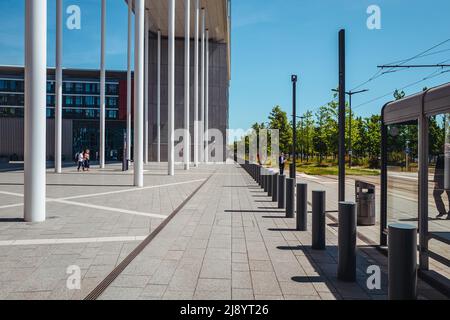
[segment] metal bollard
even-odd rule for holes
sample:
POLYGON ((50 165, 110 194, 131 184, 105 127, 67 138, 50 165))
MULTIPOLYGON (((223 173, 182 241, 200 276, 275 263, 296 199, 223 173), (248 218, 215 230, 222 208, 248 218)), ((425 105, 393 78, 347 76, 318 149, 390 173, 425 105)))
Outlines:
POLYGON ((294 218, 295 216, 295 179, 289 178, 287 179, 286 180, 286 218, 294 218))
POLYGON ((308 187, 307 184, 298 183, 297 186, 297 223, 296 230, 299 231, 307 231, 307 218, 308 214, 307 201, 307 191, 308 187))
POLYGON ((264 168, 261 166, 259 166, 259 184, 261 188, 263 185, 263 176, 264 178, 263 172, 264 168))
POLYGON ((356 204, 352 202, 339 202, 339 212, 338 245, 338 279, 342 281, 351 282, 356 281, 356 231, 357 233, 356 224, 356 204))
POLYGON ((262 190, 263 188, 265 192, 266 190, 266 177, 267 177, 266 173, 266 169, 264 167, 262 173, 263 174, 262 183, 262 190))
POLYGON ((258 164, 257 169, 257 184, 260 185, 261 183, 261 168, 258 164))
POLYGON ((277 202, 278 200, 278 185, 279 175, 280 174, 276 173, 272 176, 272 202, 277 202))
POLYGON ((269 174, 268 169, 265 169, 264 184, 264 192, 267 193, 268 191, 268 180, 269 174))
POLYGON ((285 207, 285 190, 286 176, 284 175, 280 175, 278 178, 278 208, 280 209, 284 209, 285 207))
POLYGON ((404 224, 391 224, 388 228, 388 294, 389 300, 413 300, 417 299, 417 229, 415 226, 404 224))
POLYGON ((268 196, 271 197, 272 197, 272 188, 273 178, 274 174, 272 170, 269 170, 268 183, 268 196))
POLYGON ((312 194, 312 249, 317 250, 325 250, 326 248, 325 221, 325 201, 326 195, 325 191, 313 191, 312 194))

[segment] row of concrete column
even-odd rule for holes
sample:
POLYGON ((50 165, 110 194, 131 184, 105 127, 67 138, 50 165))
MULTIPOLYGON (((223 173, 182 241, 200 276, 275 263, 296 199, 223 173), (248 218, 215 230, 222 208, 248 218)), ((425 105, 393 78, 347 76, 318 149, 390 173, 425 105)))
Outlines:
MULTIPOLYGON (((47 37, 47 0, 36 1, 26 0, 25 53, 25 140, 24 160, 25 164, 24 217, 26 221, 40 222, 45 220, 46 178, 46 92, 47 70, 46 63, 47 53, 46 49, 47 37)), ((150 22, 145 9, 145 0, 129 0, 128 5, 127 108, 127 157, 131 160, 131 87, 132 10, 134 5, 135 19, 134 86, 134 185, 141 188, 144 184, 144 164, 148 162, 148 142, 149 94, 148 90, 149 42, 149 30, 150 22)), ((198 166, 200 162, 208 162, 208 156, 204 151, 208 138, 209 94, 208 90, 209 82, 209 33, 206 27, 206 10, 200 7, 200 0, 195 0, 194 61, 194 166, 198 166), (200 12, 201 14, 201 86, 199 86, 199 72, 200 12), (199 90, 200 92, 200 115, 199 112, 199 90)), ((175 10, 176 0, 168 0, 168 150, 168 175, 174 175, 175 159, 174 155, 175 105, 175 10)), ((56 90, 55 135, 55 173, 62 173, 62 82, 63 8, 62 0, 56 0, 56 69, 55 86, 56 90)), ((99 152, 100 168, 105 168, 105 121, 106 115, 105 92, 106 75, 105 60, 106 28, 106 0, 101 0, 101 48, 100 71, 100 148, 99 152)), ((185 100, 184 119, 185 135, 189 138, 184 140, 184 161, 186 170, 190 170, 190 142, 189 128, 190 50, 190 0, 185 0, 185 100)), ((157 52, 157 161, 161 160, 161 33, 158 30, 157 52)))

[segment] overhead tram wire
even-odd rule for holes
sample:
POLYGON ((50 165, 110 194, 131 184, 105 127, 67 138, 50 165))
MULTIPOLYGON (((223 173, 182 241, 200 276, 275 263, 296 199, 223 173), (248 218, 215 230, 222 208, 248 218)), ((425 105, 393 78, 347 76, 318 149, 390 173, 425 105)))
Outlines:
MULTIPOLYGON (((434 71, 434 72, 422 79, 409 84, 397 90, 403 90, 418 84, 425 81, 442 75, 443 74, 450 72, 450 70, 446 70, 439 72, 439 70, 434 71)), ((394 94, 395 90, 393 90, 388 93, 360 104, 353 108, 355 110, 360 108, 366 105, 374 102, 394 94)))
MULTIPOLYGON (((434 52, 429 53, 431 51, 449 42, 450 42, 450 38, 445 40, 418 54, 412 57, 405 59, 392 62, 387 65, 398 64, 404 64, 413 60, 445 52, 450 51, 450 48, 449 48, 434 52)), ((395 71, 394 68, 391 68, 384 72, 383 69, 380 69, 375 73, 367 80, 356 86, 350 91, 354 91, 388 73, 393 73, 408 69, 409 68, 396 69, 395 71)), ((324 106, 337 100, 337 97, 328 102, 308 111, 314 112, 324 106)), ((394 92, 389 93, 373 100, 376 101, 385 97, 393 93, 394 92)), ((370 101, 359 105, 352 109, 356 109, 360 107, 374 101, 370 101)), ((419 81, 421 82, 429 79, 427 77, 419 81)), ((450 61, 450 59, 446 61, 444 62, 450 61)), ((404 88, 411 86, 409 85, 404 88)))
MULTIPOLYGON (((449 42, 450 42, 450 38, 447 39, 414 56, 407 59, 395 61, 387 64, 388 65, 397 64, 402 65, 413 60, 434 54, 438 53, 436 52, 432 53, 428 53, 431 51, 449 42)), ((388 70, 383 72, 383 70, 379 69, 374 75, 364 82, 352 89, 351 91, 353 91, 360 88, 365 85, 371 82, 388 73, 392 73, 391 71, 395 68, 389 68, 388 70)), ((445 49, 449 51, 450 49, 445 49)), ((444 52, 446 50, 441 51, 444 52)))

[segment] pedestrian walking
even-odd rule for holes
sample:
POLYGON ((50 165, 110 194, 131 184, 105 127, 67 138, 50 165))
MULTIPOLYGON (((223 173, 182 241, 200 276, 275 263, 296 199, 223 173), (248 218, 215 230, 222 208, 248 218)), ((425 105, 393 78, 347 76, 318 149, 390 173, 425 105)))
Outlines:
POLYGON ((284 175, 284 172, 286 160, 284 153, 281 153, 280 157, 279 158, 279 171, 280 175, 284 175))
POLYGON ((79 173, 80 169, 83 169, 84 172, 84 156, 82 151, 80 152, 78 152, 75 156, 75 157, 77 160, 78 166, 77 170, 79 173))
POLYGON ((84 153, 84 170, 89 171, 90 167, 90 150, 88 149, 86 149, 84 153))

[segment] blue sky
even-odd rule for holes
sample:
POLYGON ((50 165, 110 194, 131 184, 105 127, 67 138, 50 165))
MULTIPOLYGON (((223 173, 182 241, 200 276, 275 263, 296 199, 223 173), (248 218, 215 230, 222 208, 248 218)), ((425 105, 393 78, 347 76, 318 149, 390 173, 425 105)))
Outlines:
MULTIPOLYGON (((298 105, 300 110, 314 109, 332 99, 330 88, 335 88, 338 82, 337 45, 337 33, 340 28, 345 28, 347 33, 347 88, 351 89, 368 79, 377 71, 376 65, 409 58, 437 44, 450 38, 450 1, 445 0, 233 0, 232 55, 232 74, 230 108, 230 128, 247 128, 256 121, 265 121, 273 106, 279 104, 286 110, 291 109, 291 93, 290 74, 299 74, 298 105), (381 8, 382 30, 370 30, 366 27, 367 7, 374 4, 381 8)), ((65 7, 72 4, 80 5, 82 12, 82 29, 78 31, 64 30, 64 63, 66 67, 87 68, 99 68, 100 22, 100 0, 64 0, 65 7)), ((24 0, 0 0, 0 64, 23 65, 24 0)), ((363 103, 422 79, 436 69, 420 69, 387 74, 365 85, 360 89, 370 89, 370 92, 354 97, 353 104, 358 115, 366 116, 380 111, 381 107, 391 97, 386 97, 359 107, 363 103)), ((123 0, 108 0, 107 39, 107 69, 126 69, 126 44, 127 10, 123 0)), ((48 66, 54 66, 54 0, 48 0, 49 15, 48 66)), ((450 81, 450 72, 406 88, 407 95, 419 91, 425 86, 429 87, 450 81)), ((438 63, 450 58, 450 50, 411 61, 411 63, 438 63)), ((432 52, 450 49, 449 41, 432 52)))

